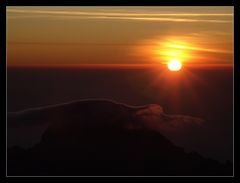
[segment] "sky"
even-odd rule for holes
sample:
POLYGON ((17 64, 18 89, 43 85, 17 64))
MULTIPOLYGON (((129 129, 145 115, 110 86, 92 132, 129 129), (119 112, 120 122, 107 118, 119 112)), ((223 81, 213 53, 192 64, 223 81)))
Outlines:
POLYGON ((90 7, 86 6, 80 7, 46 7, 37 6, 19 7, 9 6, 7 9, 7 66, 42 65, 60 65, 93 64, 163 64, 175 59, 179 60, 185 64, 233 64, 233 7, 215 6, 178 7, 158 6, 153 7, 149 6, 130 7, 124 6, 106 7, 100 6, 90 7))

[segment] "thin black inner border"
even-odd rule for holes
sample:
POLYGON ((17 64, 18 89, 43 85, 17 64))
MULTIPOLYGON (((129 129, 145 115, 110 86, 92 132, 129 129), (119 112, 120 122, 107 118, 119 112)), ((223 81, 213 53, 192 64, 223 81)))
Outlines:
MULTIPOLYGON (((122 3, 129 5, 145 5, 147 4, 147 6, 158 5, 164 6, 171 5, 171 6, 180 4, 182 6, 187 5, 202 6, 200 5, 207 6, 213 6, 211 5, 221 6, 225 5, 226 6, 232 6, 235 4, 234 3, 227 0, 219 0, 216 2, 201 1, 200 3, 196 1, 193 2, 195 3, 190 3, 183 0, 182 2, 178 3, 171 2, 169 3, 150 3, 153 1, 149 1, 148 3, 132 3, 134 4, 128 3, 124 3, 124 0, 119 3, 100 3, 100 6, 109 5, 122 5, 122 3)), ((237 54, 239 51, 239 45, 238 41, 234 42, 234 93, 234 101, 236 100, 235 95, 235 94, 239 92, 239 88, 238 84, 235 88, 235 85, 237 76, 239 76, 239 70, 238 64, 235 60, 239 60, 239 56, 237 54)), ((64 5, 64 3, 57 1, 50 1, 44 2, 44 0, 40 3, 36 1, 34 3, 23 0, 22 2, 21 0, 21 6, 24 5, 54 5, 58 6, 60 5, 64 5)), ((239 3, 238 6, 234 6, 234 33, 239 31, 239 29, 236 23, 238 18, 239 21, 239 3)), ((5 67, 6 69, 6 63, 5 63, 0 64, 0 65, 3 77, 1 78, 3 78, 1 83, 5 83, 5 87, 6 85, 6 72, 5 67)), ((3 13, 2 14, 1 18, 3 18, 3 21, 1 21, 6 27, 6 10, 6 6, 2 6, 1 9, 3 13)), ((71 3, 79 5, 99 5, 99 3, 94 3, 74 3, 75 1, 70 0, 65 2, 66 3, 71 3)), ((9 0, 6 4, 7 6, 18 5, 19 5, 19 1, 15 0, 9 0)), ((2 28, 3 32, 1 38, 3 38, 2 45, 6 46, 6 37, 6 29, 5 32, 2 28)), ((239 38, 238 34, 234 34, 234 40, 239 40, 239 38)), ((236 128, 237 124, 234 124, 234 136, 237 136, 236 132, 236 128)), ((6 131, 2 131, 5 133, 0 133, 5 137, 1 139, 3 140, 6 136, 6 131)), ((236 102, 234 102, 234 109, 233 111, 235 115, 235 110, 236 102)), ((235 160, 234 158, 233 164, 234 162, 234 170, 236 167, 235 160)), ((6 59, 4 54, 1 54, 2 57, 4 57, 2 60, 6 59)), ((7 106, 6 94, 5 92, 4 99, 6 100, 6 104, 7 106)), ((4 130, 6 129, 4 125, 2 129, 4 130)), ((236 119, 234 114, 234 121, 236 119)), ((6 47, 5 46, 5 50, 2 51, 6 51, 6 47)), ((4 113, 4 114, 6 118, 6 113, 4 113)), ((236 151, 235 147, 233 151, 236 151)), ((235 140, 234 142, 234 147, 235 145, 235 140)), ((6 92, 7 90, 4 91, 6 92)), ((3 111, 6 112, 8 111, 3 111)), ((235 174, 234 177, 236 176, 235 174)))

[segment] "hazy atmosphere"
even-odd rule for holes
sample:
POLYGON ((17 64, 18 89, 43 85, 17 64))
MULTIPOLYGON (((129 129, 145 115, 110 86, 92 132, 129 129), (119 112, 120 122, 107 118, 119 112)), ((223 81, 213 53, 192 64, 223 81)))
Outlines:
POLYGON ((233 7, 216 6, 177 6, 147 6, 116 6, 112 7, 94 6, 72 7, 12 6, 7 8, 7 109, 8 175, 128 175, 191 176, 214 176, 224 175, 231 176, 233 172, 233 39, 233 7))
POLYGON ((7 29, 8 57, 8 66, 26 64, 35 65, 48 64, 46 65, 59 64, 147 64, 162 63, 176 54, 186 63, 215 64, 232 64, 233 40, 233 7, 188 7, 7 7, 7 29))

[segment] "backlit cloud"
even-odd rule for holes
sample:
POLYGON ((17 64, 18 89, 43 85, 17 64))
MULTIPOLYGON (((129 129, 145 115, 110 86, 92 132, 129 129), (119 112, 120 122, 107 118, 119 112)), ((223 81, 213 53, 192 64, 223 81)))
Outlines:
POLYGON ((92 100, 73 101, 73 102, 49 106, 29 109, 23 111, 8 113, 8 120, 7 120, 9 131, 16 131, 19 127, 20 131, 24 128, 28 128, 41 125, 46 126, 50 126, 49 130, 60 135, 65 133, 66 129, 71 130, 78 130, 80 131, 85 129, 116 128, 131 130, 147 130, 159 133, 166 136, 175 142, 181 137, 187 136, 190 131, 203 128, 204 120, 200 118, 184 115, 172 115, 166 114, 161 106, 157 104, 153 104, 142 106, 132 106, 103 99, 90 99, 92 100))
POLYGON ((231 23, 233 14, 229 13, 142 13, 130 12, 132 13, 126 12, 102 12, 80 11, 71 11, 67 10, 63 11, 57 10, 38 10, 20 9, 8 8, 7 11, 9 14, 9 18, 31 18, 32 16, 43 17, 38 15, 49 15, 45 17, 51 18, 55 18, 66 19, 64 18, 73 19, 105 19, 126 20, 149 21, 153 21, 182 22, 193 22, 216 23, 231 23), (23 14, 20 16, 14 16, 9 13, 23 14), (223 19, 222 17, 225 17, 229 19, 223 19))

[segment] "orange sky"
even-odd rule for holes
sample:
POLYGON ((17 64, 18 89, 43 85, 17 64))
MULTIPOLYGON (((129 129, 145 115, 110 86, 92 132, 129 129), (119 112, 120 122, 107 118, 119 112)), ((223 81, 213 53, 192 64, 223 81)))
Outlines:
POLYGON ((20 65, 86 64, 159 64, 167 62, 172 59, 178 59, 187 64, 233 64, 233 7, 128 7, 39 7, 7 7, 7 66, 20 65))

